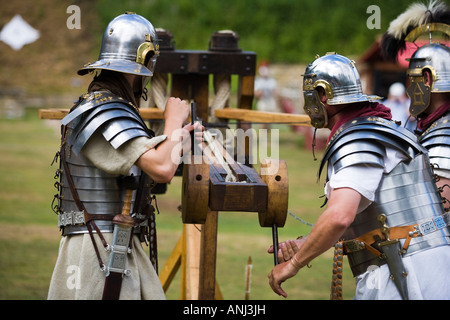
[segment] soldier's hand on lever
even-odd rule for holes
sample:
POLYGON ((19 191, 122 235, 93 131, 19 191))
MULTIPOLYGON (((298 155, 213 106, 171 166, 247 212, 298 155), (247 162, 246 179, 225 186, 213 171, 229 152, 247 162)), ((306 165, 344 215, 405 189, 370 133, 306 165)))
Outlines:
MULTIPOLYGON (((279 262, 282 262, 290 260, 303 244, 306 239, 306 237, 299 237, 298 239, 294 240, 288 240, 280 243, 279 245, 278 254, 278 258, 279 262)), ((273 245, 271 245, 268 250, 268 254, 273 254, 273 249, 274 251, 273 245)))

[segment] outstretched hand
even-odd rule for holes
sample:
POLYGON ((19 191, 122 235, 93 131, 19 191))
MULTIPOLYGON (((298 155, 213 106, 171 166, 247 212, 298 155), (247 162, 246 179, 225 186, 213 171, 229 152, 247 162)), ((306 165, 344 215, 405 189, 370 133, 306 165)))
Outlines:
POLYGON ((285 298, 287 297, 287 293, 281 288, 281 284, 288 279, 294 276, 298 273, 299 268, 294 265, 291 260, 284 262, 279 264, 274 267, 268 275, 270 285, 272 289, 275 293, 284 297, 285 298))
MULTIPOLYGON (((300 248, 303 244, 306 238, 307 237, 302 237, 295 240, 288 240, 280 243, 277 255, 278 255, 278 260, 281 262, 289 261, 300 248)), ((271 245, 268 250, 268 254, 273 254, 273 249, 274 251, 273 245, 271 245)))

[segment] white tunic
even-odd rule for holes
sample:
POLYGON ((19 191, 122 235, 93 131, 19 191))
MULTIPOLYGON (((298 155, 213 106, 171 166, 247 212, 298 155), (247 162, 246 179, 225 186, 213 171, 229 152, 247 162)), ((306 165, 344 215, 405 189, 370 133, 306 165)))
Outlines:
MULTIPOLYGON (((407 283, 409 299, 423 299, 427 300, 450 299, 450 277, 448 273, 448 266, 450 262, 450 246, 446 245, 414 253, 402 259, 407 273, 407 283)), ((349 187, 359 192, 363 197, 359 207, 359 213, 368 207, 375 198, 375 194, 384 172, 388 173, 401 161, 404 156, 387 147, 384 169, 379 167, 358 165, 347 167, 334 174, 332 166, 328 167, 329 180, 325 186, 325 194, 329 197, 331 190, 344 187, 349 187)), ((393 300, 402 299, 393 281, 389 279, 390 273, 387 264, 380 267, 374 265, 368 267, 367 272, 356 277, 356 288, 355 299, 380 300, 393 300)))
MULTIPOLYGON (((105 272, 100 270, 99 263, 89 234, 63 236, 60 244, 59 253, 50 284, 48 295, 48 299, 67 300, 98 300, 102 298, 105 279, 105 272)), ((96 134, 89 140, 82 153, 101 169, 116 174, 127 174, 131 167, 142 154, 166 138, 166 135, 150 139, 143 137, 135 138, 117 150, 107 143, 101 134, 96 134)), ((165 299, 165 295, 158 277, 150 261, 137 236, 133 236, 132 250, 127 259, 126 269, 131 271, 131 276, 124 276, 120 296, 120 300, 158 300, 165 299)), ((94 233, 103 264, 108 264, 109 252, 105 251, 97 235, 94 233)), ((109 245, 112 240, 112 233, 102 233, 105 239, 109 245)))

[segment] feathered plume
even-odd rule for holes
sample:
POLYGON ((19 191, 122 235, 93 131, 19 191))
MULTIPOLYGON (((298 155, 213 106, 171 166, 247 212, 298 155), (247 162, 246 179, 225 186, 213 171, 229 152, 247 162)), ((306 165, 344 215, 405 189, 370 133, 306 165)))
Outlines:
POLYGON ((383 36, 381 46, 384 58, 395 62, 397 58, 397 54, 406 48, 405 38, 412 30, 421 25, 434 22, 435 23, 441 23, 450 24, 450 12, 445 3, 443 3, 438 0, 432 0, 426 5, 422 3, 415 3, 409 6, 407 10, 391 22, 387 32, 383 36))

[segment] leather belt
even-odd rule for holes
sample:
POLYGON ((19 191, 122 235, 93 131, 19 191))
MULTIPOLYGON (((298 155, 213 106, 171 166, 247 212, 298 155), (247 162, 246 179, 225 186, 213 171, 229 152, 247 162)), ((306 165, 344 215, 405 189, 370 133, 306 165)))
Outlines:
MULTIPOLYGON (((354 239, 342 241, 344 254, 348 255, 351 268, 354 276, 358 276, 366 271, 368 266, 372 265, 376 265, 380 266, 386 263, 381 251, 376 248, 377 243, 386 240, 384 235, 380 229, 375 229, 354 239), (372 258, 367 254, 369 251, 371 254, 372 258)), ((408 250, 410 243, 413 238, 424 236, 450 226, 450 217, 448 213, 439 216, 430 218, 416 224, 405 226, 389 227, 389 239, 394 240, 406 239, 401 249, 403 254, 410 254, 417 251, 440 245, 448 244, 448 241, 438 241, 426 246, 422 246, 413 250, 408 250)))
MULTIPOLYGON (((65 212, 58 214, 58 227, 63 229, 63 235, 78 234, 87 233, 88 229, 86 225, 86 221, 93 220, 102 220, 105 222, 98 222, 97 225, 99 229, 103 232, 112 232, 114 227, 112 221, 115 215, 111 214, 87 214, 83 211, 71 211, 69 212, 65 212)), ((147 227, 149 218, 145 215, 139 214, 133 214, 132 217, 134 218, 135 222, 134 234, 141 234, 142 232, 141 227, 147 227)))
POLYGON ((112 221, 114 215, 104 214, 90 214, 83 211, 72 211, 68 212, 64 212, 58 215, 58 225, 60 228, 63 227, 75 225, 85 225, 86 221, 95 220, 101 220, 112 221))

